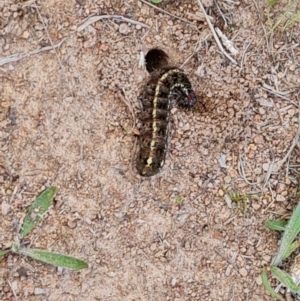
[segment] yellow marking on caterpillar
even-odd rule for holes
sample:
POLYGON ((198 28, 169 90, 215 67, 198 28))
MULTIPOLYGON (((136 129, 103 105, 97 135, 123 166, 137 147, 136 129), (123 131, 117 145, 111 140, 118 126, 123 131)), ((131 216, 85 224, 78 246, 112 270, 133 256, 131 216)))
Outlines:
POLYGON ((151 158, 150 156, 147 160, 147 166, 150 167, 153 162, 152 156, 151 158))
POLYGON ((168 71, 169 72, 164 73, 160 79, 160 81, 164 81, 171 73, 171 75, 173 74, 181 72, 181 70, 177 69, 172 69, 168 71))
POLYGON ((185 85, 181 83, 178 83, 174 84, 171 88, 170 86, 170 90, 172 90, 176 88, 176 87, 180 87, 183 92, 187 95, 188 95, 188 90, 185 86, 185 85))

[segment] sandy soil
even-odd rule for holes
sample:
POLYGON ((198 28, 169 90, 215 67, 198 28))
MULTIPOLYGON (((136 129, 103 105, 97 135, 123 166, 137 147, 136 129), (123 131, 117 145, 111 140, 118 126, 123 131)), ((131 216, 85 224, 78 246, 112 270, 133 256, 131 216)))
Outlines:
MULTIPOLYGON (((185 300, 272 300, 261 285, 260 274, 263 267, 269 265, 278 245, 279 234, 264 229, 264 220, 289 214, 296 204, 294 197, 298 184, 298 146, 277 172, 268 176, 269 165, 285 157, 298 130, 298 111, 300 76, 299 22, 283 33, 279 29, 270 35, 264 36, 269 29, 266 1, 229 1, 203 1, 212 20, 233 43, 239 54, 234 57, 239 64, 232 64, 220 51, 196 1, 165 1, 159 7, 188 21, 179 20, 138 1, 109 0, 105 1, 76 0, 70 1, 8 1, 0 1, 0 59, 19 53, 26 53, 65 41, 54 50, 45 51, 0 65, 0 120, 1 124, 0 187, 1 202, 0 249, 10 247, 16 237, 27 208, 40 191, 51 185, 59 187, 55 204, 29 238, 32 246, 81 257, 89 263, 89 269, 78 272, 58 269, 26 258, 10 255, 0 262, 0 300, 65 300, 126 300, 130 301, 185 300), (192 82, 198 97, 198 104, 194 110, 172 109, 171 138, 165 166, 159 174, 150 178, 139 178, 134 165, 136 130, 130 107, 137 118, 141 107, 137 97, 148 76, 147 71, 139 67, 140 53, 153 47, 160 47, 168 53, 173 64, 183 67, 192 82), (138 25, 109 18, 98 21, 78 31, 84 19, 94 15, 121 15, 144 24, 138 25), (237 204, 226 196, 226 192, 237 192, 247 205, 244 215, 242 200, 237 204)), ((284 7, 279 5, 270 11, 270 20, 276 20, 284 7)))

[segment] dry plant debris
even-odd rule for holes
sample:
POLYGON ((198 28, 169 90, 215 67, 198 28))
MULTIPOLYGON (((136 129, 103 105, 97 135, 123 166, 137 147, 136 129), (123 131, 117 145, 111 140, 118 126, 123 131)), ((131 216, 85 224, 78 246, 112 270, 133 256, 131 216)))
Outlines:
POLYGON ((32 248, 46 249, 55 244, 57 251, 89 259, 89 269, 78 273, 42 266, 33 261, 12 256, 0 262, 0 299, 5 300, 177 300, 273 300, 262 287, 260 277, 262 267, 269 265, 277 247, 279 236, 264 229, 265 219, 277 219, 295 206, 290 197, 296 191, 299 175, 299 146, 295 146, 278 171, 268 172, 270 165, 285 158, 299 129, 298 110, 300 75, 299 27, 296 22, 287 32, 275 31, 268 35, 265 1, 201 1, 210 22, 221 31, 239 52, 234 58, 238 64, 233 64, 220 50, 196 0, 164 0, 157 10, 142 1, 125 0, 27 1, 8 0, 0 2, 0 58, 12 58, 18 54, 28 54, 19 61, 8 61, 0 67, 0 147, 0 201, 1 205, 0 248, 5 249, 8 241, 12 241, 24 216, 24 212, 38 192, 49 186, 57 186, 60 192, 55 204, 43 221, 43 232, 38 226, 33 232, 32 248), (140 53, 158 45, 169 54, 173 64, 182 65, 191 80, 200 101, 196 110, 182 112, 174 108, 170 144, 166 164, 161 173, 150 179, 140 179, 131 169, 135 138, 132 133, 133 113, 138 117, 139 109, 138 95, 147 77, 146 71, 139 68, 140 53), (260 194, 259 201, 248 198, 246 215, 234 208, 235 204, 226 199, 223 187, 230 191, 238 191, 241 195, 260 194), (97 21, 78 31, 80 24, 89 18, 103 15, 125 17, 120 21, 110 18, 97 21), (52 45, 59 45, 54 51, 52 45))

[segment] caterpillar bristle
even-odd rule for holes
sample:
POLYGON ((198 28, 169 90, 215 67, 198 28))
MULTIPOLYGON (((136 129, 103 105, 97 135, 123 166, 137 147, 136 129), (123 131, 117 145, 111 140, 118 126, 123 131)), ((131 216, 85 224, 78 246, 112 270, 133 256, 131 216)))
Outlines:
POLYGON ((149 73, 153 73, 151 72, 158 70, 163 67, 167 65, 168 65, 168 55, 162 50, 157 48, 153 48, 148 51, 145 57, 146 67, 146 68, 149 73))

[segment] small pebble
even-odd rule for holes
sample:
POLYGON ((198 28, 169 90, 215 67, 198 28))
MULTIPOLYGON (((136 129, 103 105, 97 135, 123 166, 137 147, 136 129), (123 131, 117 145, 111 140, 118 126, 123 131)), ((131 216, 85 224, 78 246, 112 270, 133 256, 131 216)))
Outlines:
POLYGON ((283 202, 287 199, 285 197, 279 194, 276 196, 276 201, 281 202, 283 202))
POLYGON ((30 34, 28 31, 24 31, 22 35, 22 38, 27 39, 29 38, 30 34))
POLYGON ((240 270, 239 268, 239 272, 241 276, 246 277, 248 274, 247 270, 245 268, 241 268, 240 270))
POLYGON ((231 177, 230 176, 226 176, 225 178, 224 176, 224 182, 228 184, 231 182, 231 177))
POLYGON ((35 288, 34 290, 34 294, 37 295, 45 294, 45 290, 41 288, 35 288))
POLYGON ((151 243, 150 249, 151 251, 155 251, 156 249, 156 245, 154 242, 152 245, 151 243))
POLYGON ((3 290, 4 293, 8 293, 10 290, 11 289, 7 286, 5 286, 4 285, 3 290))
POLYGON ((258 285, 261 285, 262 284, 262 280, 260 274, 255 280, 258 285))
POLYGON ((72 221, 68 221, 68 225, 70 229, 72 229, 76 228, 77 224, 76 222, 72 221))
POLYGON ((126 23, 122 23, 121 25, 120 23, 119 30, 120 33, 125 35, 129 33, 129 28, 127 24, 126 23))
POLYGON ((4 201, 3 201, 1 205, 2 215, 6 216, 10 211, 11 210, 11 206, 7 203, 4 201))
POLYGON ((278 183, 276 189, 276 193, 279 194, 283 192, 285 190, 286 186, 284 183, 278 183))

